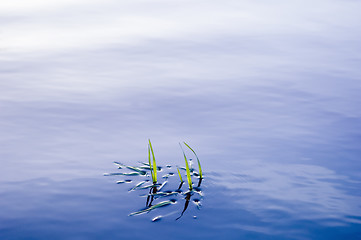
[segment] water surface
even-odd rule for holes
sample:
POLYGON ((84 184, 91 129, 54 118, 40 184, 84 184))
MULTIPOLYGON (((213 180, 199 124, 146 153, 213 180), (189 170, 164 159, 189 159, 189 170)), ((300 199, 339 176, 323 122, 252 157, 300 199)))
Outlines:
POLYGON ((138 1, 127 2, 105 1, 80 2, 54 1, 45 4, 38 1, 17 1, 1 4, 0 73, 0 164, 0 239, 135 239, 154 234, 160 239, 183 239, 189 237, 208 239, 361 239, 360 172, 361 111, 360 34, 360 1, 295 1, 291 3, 280 0, 272 3, 245 1, 152 2, 138 1), (186 141, 195 149, 202 163, 205 177, 202 187, 204 197, 200 211, 193 202, 180 220, 174 221, 182 209, 182 198, 178 203, 147 214, 129 217, 128 214, 144 207, 145 203, 139 192, 128 191, 140 178, 135 176, 130 184, 115 184, 122 176, 104 177, 104 173, 116 171, 113 161, 134 165, 147 160, 147 138, 151 138, 159 165, 185 165, 177 142, 186 141), (159 221, 151 222, 153 216, 170 214, 159 221))

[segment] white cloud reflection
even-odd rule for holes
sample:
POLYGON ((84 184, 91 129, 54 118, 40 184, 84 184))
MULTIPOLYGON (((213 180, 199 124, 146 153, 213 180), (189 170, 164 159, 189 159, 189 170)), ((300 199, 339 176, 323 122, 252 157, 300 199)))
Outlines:
POLYGON ((2 32, 1 45, 3 49, 12 52, 45 51, 58 51, 66 49, 91 48, 103 47, 109 44, 136 44, 152 39, 175 39, 179 40, 200 39, 222 35, 260 36, 267 38, 272 38, 278 35, 289 36, 293 34, 306 35, 336 39, 356 39, 358 33, 351 30, 360 27, 361 18, 358 12, 361 5, 359 1, 292 1, 292 2, 281 0, 269 2, 239 1, 181 1, 101 1, 97 0, 89 1, 61 1, 57 0, 47 1, 19 1, 1 1, 0 6, 0 13, 4 16, 1 20, 2 32))

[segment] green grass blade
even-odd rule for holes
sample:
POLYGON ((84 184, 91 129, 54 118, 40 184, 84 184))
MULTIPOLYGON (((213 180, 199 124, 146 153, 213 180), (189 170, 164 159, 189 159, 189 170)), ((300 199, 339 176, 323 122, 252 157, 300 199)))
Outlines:
POLYGON ((180 172, 178 166, 177 168, 178 174, 181 182, 183 182, 183 180, 180 172))
POLYGON ((153 159, 153 163, 152 167, 153 171, 153 183, 156 183, 157 181, 157 169, 156 162, 155 158, 154 153, 150 139, 149 140, 149 144, 153 159))
POLYGON ((179 144, 182 150, 184 157, 186 165, 187 180, 189 185, 189 189, 192 190, 193 190, 191 177, 190 172, 190 171, 187 159, 183 149, 180 143, 179 144))
POLYGON ((150 169, 151 174, 152 178, 153 183, 154 182, 154 178, 151 162, 150 147, 148 144, 148 157, 150 169))
POLYGON ((195 152, 187 143, 183 142, 189 149, 193 152, 197 159, 199 171, 200 178, 203 178, 201 166, 199 159, 196 153, 195 152))

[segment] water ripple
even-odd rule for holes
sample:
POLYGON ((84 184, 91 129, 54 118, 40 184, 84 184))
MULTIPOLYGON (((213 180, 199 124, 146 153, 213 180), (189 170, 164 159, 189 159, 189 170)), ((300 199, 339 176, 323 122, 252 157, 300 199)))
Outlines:
POLYGON ((260 216, 264 221, 275 221, 276 212, 286 213, 292 220, 318 220, 326 225, 332 225, 335 223, 327 220, 332 219, 339 223, 344 224, 352 222, 360 223, 361 214, 360 207, 361 197, 354 192, 343 190, 348 188, 352 188, 356 189, 358 182, 347 177, 338 174, 324 167, 312 165, 296 164, 264 164, 259 162, 246 164, 242 173, 234 173, 224 172, 215 174, 211 172, 210 176, 212 183, 221 187, 225 193, 230 192, 229 201, 235 205, 239 205, 251 212, 260 216))

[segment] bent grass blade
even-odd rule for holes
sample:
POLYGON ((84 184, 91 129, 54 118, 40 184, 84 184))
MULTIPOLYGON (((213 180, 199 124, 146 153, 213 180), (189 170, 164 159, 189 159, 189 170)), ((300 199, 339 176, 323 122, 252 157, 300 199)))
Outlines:
MULTIPOLYGON (((157 181, 157 169, 156 162, 155 158, 154 153, 150 139, 149 140, 149 146, 152 154, 153 160, 152 168, 153 172, 153 183, 156 183, 157 181)), ((149 163, 151 162, 150 159, 150 153, 149 156, 149 163)))
POLYGON ((184 157, 186 165, 187 180, 189 185, 189 189, 192 190, 193 190, 191 177, 190 172, 190 171, 187 159, 183 149, 181 145, 182 144, 179 144, 182 150, 184 157))
POLYGON ((185 142, 182 142, 193 152, 197 159, 199 171, 199 174, 200 178, 203 178, 201 166, 199 159, 195 151, 185 142))

